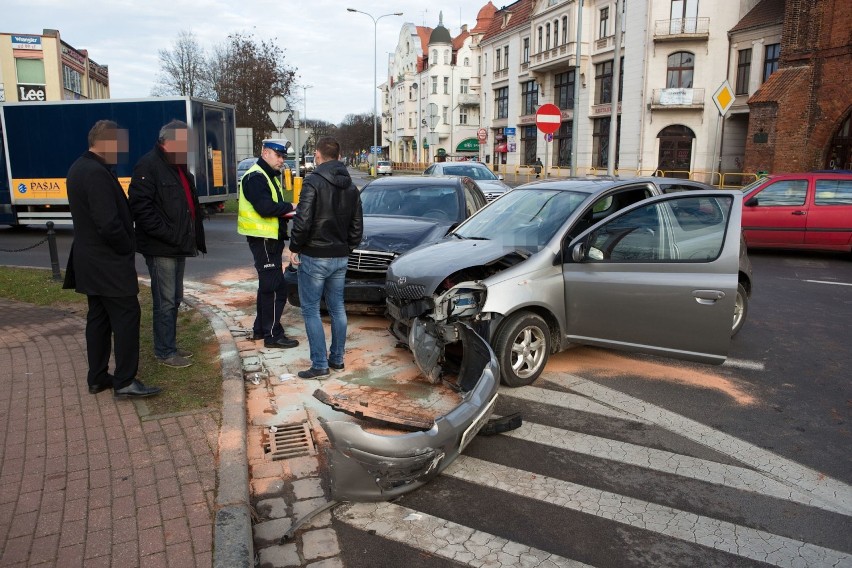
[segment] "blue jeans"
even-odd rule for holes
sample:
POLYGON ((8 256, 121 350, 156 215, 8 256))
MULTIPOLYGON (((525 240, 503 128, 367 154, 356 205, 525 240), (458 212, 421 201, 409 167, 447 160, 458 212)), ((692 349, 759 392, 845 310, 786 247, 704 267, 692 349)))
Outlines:
POLYGON ((183 285, 185 262, 185 258, 165 257, 144 255, 151 279, 151 288, 153 304, 153 339, 155 356, 160 359, 165 359, 176 355, 177 350, 176 341, 176 327, 179 307, 183 298, 183 285))
POLYGON ((344 306, 344 286, 348 257, 320 258, 300 255, 301 261, 298 271, 298 288, 302 314, 309 343, 310 357, 313 369, 327 369, 329 361, 335 364, 343 364, 347 325, 347 318, 344 306), (320 301, 324 298, 331 321, 331 349, 327 356, 325 334, 320 316, 320 301))

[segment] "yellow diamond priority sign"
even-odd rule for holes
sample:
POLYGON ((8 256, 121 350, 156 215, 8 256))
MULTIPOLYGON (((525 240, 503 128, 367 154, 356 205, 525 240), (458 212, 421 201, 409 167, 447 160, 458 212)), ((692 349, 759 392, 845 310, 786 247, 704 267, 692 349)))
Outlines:
POLYGON ((733 104, 735 97, 733 92, 727 80, 725 80, 712 96, 713 101, 719 111, 720 115, 724 116, 733 104))

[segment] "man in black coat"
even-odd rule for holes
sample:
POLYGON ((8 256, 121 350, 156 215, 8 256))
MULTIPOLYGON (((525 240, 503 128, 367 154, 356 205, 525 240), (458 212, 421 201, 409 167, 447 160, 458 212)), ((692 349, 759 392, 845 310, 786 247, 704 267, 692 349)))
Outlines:
POLYGON ((127 150, 126 131, 119 130, 115 122, 102 120, 95 123, 88 136, 89 150, 74 162, 67 175, 67 191, 74 228, 74 238, 65 284, 88 296, 86 339, 89 370, 87 379, 90 394, 95 394, 112 387, 116 399, 151 396, 162 391, 157 387, 147 387, 138 380, 140 307, 138 301, 138 285, 135 267, 135 245, 131 215, 124 191, 109 166, 117 163, 118 153, 127 150), (107 373, 113 336, 115 353, 115 370, 113 375, 107 373))
POLYGON ((187 124, 178 120, 173 120, 161 128, 157 142, 152 150, 142 157, 135 166, 129 189, 129 201, 136 227, 137 251, 143 254, 150 274, 153 305, 153 335, 155 356, 162 364, 177 368, 190 366, 192 353, 177 347, 176 327, 178 311, 183 298, 183 282, 186 257, 197 256, 198 252, 206 253, 202 211, 199 202, 193 176, 187 169, 188 138, 189 132, 187 124))

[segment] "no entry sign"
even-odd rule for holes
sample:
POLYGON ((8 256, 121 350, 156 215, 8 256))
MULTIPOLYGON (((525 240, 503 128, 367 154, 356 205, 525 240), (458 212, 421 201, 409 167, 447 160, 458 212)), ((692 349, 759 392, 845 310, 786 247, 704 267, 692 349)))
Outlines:
POLYGON ((548 103, 541 106, 536 113, 536 125, 539 130, 546 134, 554 134, 559 128, 562 120, 560 108, 553 104, 548 103))

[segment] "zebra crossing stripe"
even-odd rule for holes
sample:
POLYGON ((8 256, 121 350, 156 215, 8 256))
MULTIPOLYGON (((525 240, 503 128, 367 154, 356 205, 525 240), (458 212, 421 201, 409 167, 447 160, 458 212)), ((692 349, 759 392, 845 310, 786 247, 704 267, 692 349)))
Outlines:
POLYGON ((623 420, 645 423, 641 418, 621 410, 612 408, 584 396, 530 386, 522 388, 514 388, 500 387, 500 397, 507 397, 532 402, 556 406, 561 408, 617 418, 623 420))
POLYGON ((722 453, 780 482, 807 494, 812 498, 811 505, 822 509, 847 515, 852 514, 852 487, 815 470, 808 468, 737 438, 723 433, 690 419, 607 387, 569 375, 554 375, 548 379, 561 386, 569 386, 572 391, 587 396, 604 404, 634 415, 641 419, 722 453))
POLYGON ((585 564, 556 555, 437 517, 390 503, 351 503, 335 510, 335 518, 362 531, 373 531, 377 535, 462 564, 472 566, 508 567, 531 566, 538 568, 592 568, 585 564))
POLYGON ((742 557, 783 567, 816 566, 852 566, 852 555, 758 530, 630 497, 524 471, 462 455, 444 471, 443 475, 462 480, 487 488, 500 490, 522 497, 557 506, 730 553, 742 557))
POLYGON ((517 439, 627 464, 710 483, 821 508, 822 502, 811 497, 759 472, 739 467, 614 440, 529 422, 525 422, 520 428, 503 434, 517 439))

